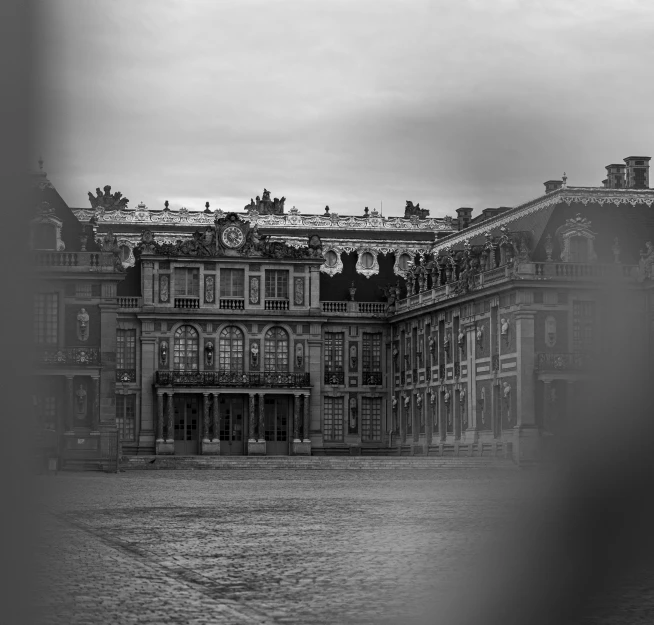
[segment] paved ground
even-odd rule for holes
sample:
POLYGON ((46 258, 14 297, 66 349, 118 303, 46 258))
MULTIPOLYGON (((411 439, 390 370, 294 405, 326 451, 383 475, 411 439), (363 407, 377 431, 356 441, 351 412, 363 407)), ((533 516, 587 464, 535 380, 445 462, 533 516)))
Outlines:
POLYGON ((424 612, 429 600, 455 583, 457 572, 463 573, 478 555, 478 543, 503 524, 514 508, 528 501, 539 475, 507 470, 454 469, 425 471, 180 471, 44 476, 39 481, 46 503, 40 541, 44 585, 40 601, 48 625, 148 623, 228 624, 253 623, 407 623, 424 612))

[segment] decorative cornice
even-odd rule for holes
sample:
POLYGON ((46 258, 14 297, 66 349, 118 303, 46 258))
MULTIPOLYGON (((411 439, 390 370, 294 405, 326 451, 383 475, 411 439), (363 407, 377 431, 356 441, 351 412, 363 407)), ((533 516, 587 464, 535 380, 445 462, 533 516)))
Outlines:
POLYGON ((432 252, 437 255, 446 249, 463 243, 526 216, 553 205, 565 203, 569 206, 576 202, 585 205, 589 203, 596 203, 600 205, 613 203, 617 206, 624 204, 644 204, 650 207, 654 202, 654 189, 637 190, 633 189, 609 189, 590 187, 567 187, 549 193, 519 205, 507 212, 471 226, 464 231, 445 238, 434 246, 432 252))
MULTIPOLYGON (((248 213, 237 213, 242 220, 260 226, 317 229, 344 229, 384 231, 392 230, 399 231, 424 231, 455 232, 450 222, 444 219, 420 219, 414 216, 408 219, 400 218, 387 218, 378 216, 373 212, 369 217, 339 216, 333 213, 329 216, 311 215, 304 215, 293 213, 282 215, 262 215, 255 211, 248 213)), ((220 209, 214 212, 192 212, 187 209, 155 211, 140 206, 135 210, 74 209, 73 212, 79 221, 88 223, 94 216, 98 223, 115 224, 131 224, 210 225, 214 223, 215 218, 219 218, 225 213, 220 209)))

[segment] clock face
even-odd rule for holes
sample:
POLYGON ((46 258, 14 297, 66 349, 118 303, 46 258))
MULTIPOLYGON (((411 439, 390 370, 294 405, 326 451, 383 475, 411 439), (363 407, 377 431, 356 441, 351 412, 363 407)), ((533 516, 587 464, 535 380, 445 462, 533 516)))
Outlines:
POLYGON ((222 231, 221 237, 223 244, 230 248, 237 248, 242 244, 244 240, 244 236, 242 230, 236 226, 229 226, 222 231))

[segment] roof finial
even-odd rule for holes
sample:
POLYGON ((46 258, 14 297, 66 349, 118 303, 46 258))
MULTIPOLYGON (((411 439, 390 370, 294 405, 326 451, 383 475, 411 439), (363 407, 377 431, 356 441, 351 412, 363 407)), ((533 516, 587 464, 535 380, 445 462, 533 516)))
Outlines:
POLYGON ((43 166, 44 162, 42 156, 43 155, 41 155, 38 161, 40 171, 41 170, 43 170, 43 166))
POLYGON ((567 187, 567 176, 565 170, 562 177, 562 187, 565 188, 567 187))

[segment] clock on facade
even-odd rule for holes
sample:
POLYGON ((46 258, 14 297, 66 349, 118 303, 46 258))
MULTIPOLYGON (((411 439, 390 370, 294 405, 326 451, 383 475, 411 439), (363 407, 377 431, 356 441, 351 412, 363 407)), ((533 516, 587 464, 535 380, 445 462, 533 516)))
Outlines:
POLYGON ((221 236, 222 241, 225 246, 233 249, 239 247, 244 241, 244 236, 242 230, 236 226, 232 225, 227 227, 222 231, 221 236))

